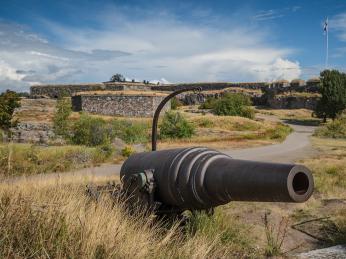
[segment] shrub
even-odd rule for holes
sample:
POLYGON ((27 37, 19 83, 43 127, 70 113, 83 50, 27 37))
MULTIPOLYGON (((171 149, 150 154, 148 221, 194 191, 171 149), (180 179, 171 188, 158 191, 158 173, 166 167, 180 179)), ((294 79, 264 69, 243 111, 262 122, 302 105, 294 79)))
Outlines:
POLYGON ((319 128, 315 131, 315 135, 320 137, 339 138, 346 138, 346 118, 345 116, 338 119, 336 119, 333 121, 329 122, 323 126, 319 128))
POLYGON ((53 126, 55 134, 63 136, 67 136, 68 134, 69 123, 68 118, 70 115, 72 111, 71 104, 71 102, 69 98, 60 98, 57 102, 56 110, 54 114, 53 121, 53 126))
POLYGON ((193 124, 189 123, 186 119, 181 113, 177 112, 166 112, 164 116, 163 120, 160 126, 160 137, 164 139, 167 138, 173 138, 171 139, 179 138, 177 139, 184 138, 190 138, 195 132, 195 128, 193 124))
POLYGON ((134 151, 132 147, 131 146, 127 146, 125 147, 121 150, 122 156, 127 157, 129 157, 132 153, 133 155, 134 151))
POLYGON ((174 110, 175 110, 179 107, 183 106, 182 102, 177 98, 175 97, 171 99, 171 109, 174 110))
POLYGON ((251 101, 249 97, 242 94, 238 94, 228 93, 224 96, 214 104, 213 111, 216 115, 237 116, 245 117, 250 119, 254 118, 254 110, 250 107, 251 103, 251 101))
POLYGON ((213 97, 208 97, 205 102, 200 105, 199 108, 200 109, 213 109, 217 101, 217 99, 213 97))
POLYGON ((85 114, 82 114, 80 118, 74 124, 72 128, 72 135, 71 139, 74 144, 90 146, 94 146, 106 144, 110 141, 112 134, 111 130, 103 119, 99 118, 95 118, 85 114))
POLYGON ((149 138, 149 124, 140 122, 134 122, 122 120, 113 120, 111 124, 112 132, 112 136, 121 138, 125 142, 130 144, 135 143, 140 143, 147 142, 149 138))

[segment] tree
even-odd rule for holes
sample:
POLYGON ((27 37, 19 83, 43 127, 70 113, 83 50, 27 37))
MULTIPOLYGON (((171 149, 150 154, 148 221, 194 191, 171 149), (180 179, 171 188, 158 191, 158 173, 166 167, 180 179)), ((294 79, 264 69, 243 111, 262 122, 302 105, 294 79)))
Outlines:
POLYGON ((17 93, 13 91, 8 90, 5 92, 0 94, 0 127, 4 130, 8 130, 12 125, 12 119, 15 108, 21 107, 20 106, 20 98, 17 93))
POLYGON ((315 111, 316 115, 320 118, 323 118, 325 122, 327 118, 331 118, 334 120, 346 107, 346 74, 340 72, 336 70, 325 70, 320 73, 321 84, 319 90, 322 96, 317 104, 315 111))
POLYGON ((59 98, 57 102, 56 110, 54 114, 53 121, 53 126, 55 134, 63 136, 67 136, 68 132, 68 118, 70 115, 72 111, 70 98, 59 98))
POLYGON ((114 75, 113 75, 110 80, 112 82, 125 82, 125 78, 122 74, 118 74, 118 73, 114 75))

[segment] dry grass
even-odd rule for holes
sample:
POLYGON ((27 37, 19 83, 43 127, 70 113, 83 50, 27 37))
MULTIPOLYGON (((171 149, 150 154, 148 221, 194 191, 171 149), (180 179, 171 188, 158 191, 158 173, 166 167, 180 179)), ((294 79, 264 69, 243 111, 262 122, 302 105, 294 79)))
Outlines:
POLYGON ((9 144, 0 144, 0 179, 4 177, 37 174, 55 172, 60 172, 87 167, 91 167, 115 158, 110 158, 100 149, 81 146, 41 146, 26 144, 9 144))
POLYGON ((313 172, 315 181, 315 185, 316 191, 320 193, 323 198, 346 198, 346 140, 339 140, 322 138, 312 138, 313 143, 316 148, 320 151, 320 155, 314 158, 310 159, 303 160, 303 163, 310 168, 313 172))
POLYGON ((114 204, 105 198, 101 203, 96 204, 87 199, 84 194, 84 182, 76 182, 72 184, 60 183, 42 183, 38 185, 31 183, 22 184, 17 186, 0 186, 0 257, 11 258, 33 257, 38 258, 241 258, 258 257, 258 251, 254 248, 248 228, 240 223, 234 217, 224 217, 220 211, 212 218, 201 215, 194 215, 186 227, 179 227, 178 221, 172 224, 165 224, 154 221, 153 217, 141 215, 129 216, 124 210, 122 204, 114 204))
POLYGON ((46 123, 51 124, 53 120, 54 113, 56 104, 56 100, 50 99, 32 99, 22 98, 20 104, 21 102, 21 106, 20 108, 15 110, 13 117, 13 121, 17 120, 21 122, 29 122, 46 123))
POLYGON ((281 119, 305 119, 305 120, 309 119, 313 119, 312 116, 313 111, 308 109, 278 109, 260 108, 256 108, 256 113, 266 115, 272 115, 277 117, 281 119))
POLYGON ((309 98, 314 97, 321 97, 321 94, 319 93, 303 92, 296 92, 292 91, 294 92, 284 92, 286 93, 275 95, 278 97, 290 97, 288 96, 297 97, 305 97, 309 98))

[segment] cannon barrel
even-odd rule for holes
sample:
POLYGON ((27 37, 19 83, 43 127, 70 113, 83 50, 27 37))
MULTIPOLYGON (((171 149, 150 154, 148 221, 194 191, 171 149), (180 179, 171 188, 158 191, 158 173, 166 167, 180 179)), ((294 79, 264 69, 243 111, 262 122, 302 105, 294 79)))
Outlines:
POLYGON ((304 202, 312 195, 314 183, 311 171, 302 165, 273 163, 252 161, 234 159, 227 155, 211 149, 199 147, 188 148, 174 149, 139 153, 131 155, 123 164, 120 175, 122 179, 145 170, 152 169, 156 185, 155 198, 161 202, 170 206, 183 209, 207 209, 233 201, 287 202, 304 202))

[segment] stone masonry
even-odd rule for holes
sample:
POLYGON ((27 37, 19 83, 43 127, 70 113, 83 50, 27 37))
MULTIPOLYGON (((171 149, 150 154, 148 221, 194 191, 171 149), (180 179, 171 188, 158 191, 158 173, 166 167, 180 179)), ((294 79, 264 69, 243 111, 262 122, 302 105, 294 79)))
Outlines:
MULTIPOLYGON (((81 93, 72 97, 72 106, 74 111, 83 111, 96 114, 115 116, 142 117, 152 117, 159 104, 166 96, 166 94, 150 92, 141 92, 129 91, 119 92, 113 91, 113 92, 81 93)), ((167 103, 162 112, 167 111, 170 107, 170 103, 167 103)))
POLYGON ((41 97, 57 98, 63 96, 71 96, 80 92, 91 91, 116 91, 133 90, 137 90, 144 91, 151 90, 151 85, 142 83, 122 82, 108 82, 106 83, 92 83, 70 84, 62 84, 40 85, 35 85, 30 88, 30 96, 34 98, 41 97))

